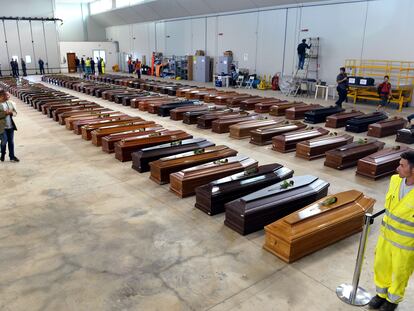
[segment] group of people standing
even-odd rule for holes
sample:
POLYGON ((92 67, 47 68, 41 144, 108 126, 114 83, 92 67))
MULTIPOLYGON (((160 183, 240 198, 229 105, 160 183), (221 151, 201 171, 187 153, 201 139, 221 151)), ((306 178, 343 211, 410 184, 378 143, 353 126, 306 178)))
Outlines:
MULTIPOLYGON (((11 73, 14 78, 18 78, 20 76, 19 69, 19 64, 17 60, 15 59, 11 59, 10 64, 11 70, 12 72, 11 73)), ((27 76, 27 68, 26 63, 22 57, 21 59, 21 67, 23 75, 23 76, 27 76)), ((39 66, 40 74, 45 74, 44 66, 44 62, 40 57, 38 61, 39 66)))
POLYGON ((128 70, 129 74, 136 73, 138 78, 140 79, 141 77, 141 72, 142 64, 140 60, 138 59, 137 58, 134 62, 130 56, 128 59, 127 65, 128 63, 128 70))
POLYGON ((76 55, 75 60, 76 66, 79 73, 94 74, 96 73, 95 69, 95 65, 96 65, 98 72, 98 74, 104 74, 105 72, 105 63, 103 59, 104 58, 98 57, 96 59, 96 63, 95 60, 91 57, 87 57, 86 60, 82 57, 80 60, 76 55))

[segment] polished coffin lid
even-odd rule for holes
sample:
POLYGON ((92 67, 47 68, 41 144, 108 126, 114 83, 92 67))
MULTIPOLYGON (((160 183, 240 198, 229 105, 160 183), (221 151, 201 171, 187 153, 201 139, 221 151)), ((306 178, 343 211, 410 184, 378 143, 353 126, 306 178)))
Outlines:
POLYGON ((400 142, 410 144, 414 143, 414 128, 408 129, 407 127, 406 129, 402 129, 397 131, 396 140, 396 142, 400 142))
POLYGON ((250 143, 262 145, 265 144, 272 144, 272 137, 280 135, 284 133, 295 131, 306 128, 306 125, 301 122, 297 121, 290 122, 286 120, 284 124, 278 124, 257 129, 250 131, 251 138, 250 143))
POLYGON ((285 117, 288 119, 292 120, 304 118, 306 112, 313 110, 317 108, 321 108, 321 105, 317 104, 312 104, 304 106, 302 105, 297 105, 292 107, 285 110, 285 117))
POLYGON ((264 127, 271 126, 279 124, 284 124, 285 122, 282 118, 276 119, 270 119, 264 118, 262 119, 254 120, 241 122, 236 124, 231 125, 229 129, 230 135, 230 137, 237 139, 247 138, 251 136, 250 132, 253 130, 264 127))
POLYGON ((178 107, 171 110, 170 111, 170 118, 173 120, 183 120, 184 115, 186 112, 190 112, 207 111, 210 109, 212 112, 215 108, 215 106, 210 106, 202 104, 199 105, 197 105, 178 107))
POLYGON ((325 125, 327 127, 336 128, 343 127, 345 126, 347 121, 355 117, 361 116, 365 114, 364 113, 360 111, 351 110, 353 111, 347 111, 334 114, 327 117, 325 125))
MULTIPOLYGON (((288 102, 277 99, 273 99, 272 101, 268 101, 256 103, 254 107, 255 112, 261 113, 264 112, 270 112, 270 111, 273 106, 283 102, 288 102)), ((244 109, 243 106, 242 108, 244 109)))
POLYGON ((225 218, 225 224, 231 228, 242 234, 246 234, 263 229, 264 226, 305 206, 326 195, 330 184, 312 175, 305 175, 303 176, 296 176, 242 197, 229 203, 225 204, 226 213, 225 218))
POLYGON ((168 131, 168 130, 163 128, 159 126, 153 125, 157 127, 151 127, 132 130, 125 131, 106 135, 100 139, 100 143, 95 143, 96 146, 102 145, 102 149, 104 152, 111 153, 115 150, 115 143, 121 140, 129 137, 133 137, 146 136, 156 133, 156 134, 161 133, 168 131))
POLYGON ((196 138, 192 139, 188 139, 155 146, 141 149, 141 150, 132 154, 133 163, 132 167, 138 171, 141 172, 149 171, 150 168, 149 163, 153 161, 157 160, 163 157, 181 153, 202 148, 210 147, 215 145, 215 144, 203 138, 196 138))
POLYGON ((224 212, 224 204, 255 191, 285 179, 292 177, 293 171, 288 168, 282 166, 281 164, 276 163, 261 166, 225 177, 211 182, 205 185, 196 188, 196 201, 195 206, 210 215, 224 212))
POLYGON ((92 130, 98 128, 102 126, 105 126, 113 124, 120 124, 124 123, 122 121, 136 122, 137 121, 143 121, 141 118, 137 117, 136 118, 125 115, 126 116, 107 117, 91 119, 81 120, 77 120, 73 122, 73 126, 75 134, 82 134, 83 127, 84 129, 85 127, 85 131, 84 131, 86 135, 92 130), (86 130, 86 126, 88 126, 87 130, 86 130))
POLYGON ((411 151, 413 150, 406 146, 396 146, 391 148, 386 148, 358 160, 356 173, 363 176, 370 177, 375 179, 381 177, 389 175, 394 173, 399 165, 400 157, 402 153, 407 151, 411 151))
POLYGON ((258 97, 254 96, 253 96, 249 94, 239 94, 231 98, 226 99, 225 103, 229 105, 230 107, 235 106, 239 106, 241 102, 247 99, 256 98, 258 97))
POLYGON ((360 116, 355 117, 347 121, 346 124, 347 127, 351 125, 357 126, 363 124, 371 124, 379 121, 384 120, 388 118, 384 113, 380 112, 372 112, 374 113, 367 114, 360 116))
POLYGON ((336 242, 361 230, 364 222, 364 215, 368 212, 372 212, 375 201, 374 199, 364 196, 362 192, 355 190, 350 190, 327 196, 266 226, 265 231, 266 236, 264 248, 287 262, 291 262, 336 242))
POLYGON ((368 129, 367 136, 378 137, 383 137, 392 135, 396 134, 398 130, 403 128, 405 127, 407 122, 406 119, 404 119, 400 117, 396 117, 377 122, 369 125, 368 129))
POLYGON ((188 100, 190 101, 184 101, 172 103, 167 103, 162 105, 158 107, 158 115, 161 116, 170 116, 170 113, 173 109, 181 107, 193 107, 202 106, 201 103, 193 100, 188 100))
POLYGON ((214 120, 226 118, 235 118, 248 115, 248 113, 244 113, 228 111, 220 111, 216 112, 211 112, 204 114, 203 114, 197 118, 197 126, 201 128, 209 128, 211 127, 214 120))
POLYGON ((332 149, 351 143, 353 140, 353 136, 346 134, 340 135, 336 135, 332 132, 330 136, 320 137, 314 139, 303 141, 296 145, 296 156, 308 159, 311 159, 325 156, 325 152, 332 149))
POLYGON ((272 115, 280 116, 285 115, 286 110, 293 107, 300 106, 307 106, 309 105, 303 102, 289 102, 285 101, 283 102, 277 103, 271 107, 269 112, 271 116, 272 115))
POLYGON ((326 135, 330 132, 323 128, 309 128, 311 129, 297 130, 299 131, 290 132, 279 135, 272 138, 273 148, 275 150, 285 152, 295 150, 297 143, 314 138, 325 135, 326 135))
POLYGON ((241 122, 255 120, 260 118, 262 117, 258 115, 254 113, 255 114, 250 114, 246 115, 246 114, 233 118, 224 116, 225 117, 220 117, 212 122, 212 131, 217 133, 221 133, 228 132, 231 125, 233 125, 241 122))
POLYGON ((58 122, 63 125, 64 124, 65 124, 67 129, 72 130, 73 130, 74 123, 79 120, 95 119, 99 119, 111 117, 119 117, 126 116, 125 114, 118 112, 104 112, 100 113, 93 113, 89 114, 72 116, 65 118, 63 122, 58 122))
POLYGON ((317 108, 313 110, 309 111, 308 110, 305 114, 304 122, 313 123, 325 122, 327 117, 332 114, 339 113, 344 111, 345 110, 337 106, 329 106, 331 107, 327 107, 317 108))

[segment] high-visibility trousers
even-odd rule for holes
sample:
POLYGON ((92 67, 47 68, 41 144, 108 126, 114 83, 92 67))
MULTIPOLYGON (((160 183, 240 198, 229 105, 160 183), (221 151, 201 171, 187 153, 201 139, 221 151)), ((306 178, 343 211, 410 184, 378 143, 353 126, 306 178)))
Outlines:
POLYGON ((374 279, 378 296, 385 298, 392 303, 398 303, 402 301, 410 277, 414 269, 414 250, 406 250, 393 245, 392 243, 386 240, 381 235, 379 237, 376 248, 374 267, 374 279))

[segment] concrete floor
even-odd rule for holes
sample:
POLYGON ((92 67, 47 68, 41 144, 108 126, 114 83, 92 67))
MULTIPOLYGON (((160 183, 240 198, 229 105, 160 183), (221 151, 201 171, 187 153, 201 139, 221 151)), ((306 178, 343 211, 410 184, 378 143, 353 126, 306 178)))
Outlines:
MULTIPOLYGON (((223 225, 224 215, 210 217, 194 208, 194 197, 179 199, 168 190, 168 185, 159 186, 148 179, 149 173, 140 174, 130 168, 131 163, 122 163, 13 97, 20 115, 16 119, 19 130, 16 134, 16 154, 22 161, 18 164, 7 162, 1 163, 0 230, 0 310, 78 310, 311 310, 355 310, 336 298, 335 289, 338 284, 351 281, 360 235, 355 235, 289 265, 262 249, 265 235, 262 231, 243 237, 223 225)), ((355 169, 340 171, 324 167, 322 159, 310 162, 295 158, 293 154, 282 154, 263 147, 228 138, 227 134, 218 134, 135 110, 62 88, 53 87, 111 108, 153 120, 171 129, 183 129, 197 137, 206 137, 219 144, 226 144, 244 154, 259 160, 260 164, 278 162, 295 170, 295 175, 314 174, 331 183, 330 193, 356 188, 377 200, 375 211, 382 209, 389 178, 373 181, 355 176, 355 169)), ((377 220, 371 231, 360 284, 374 294, 373 276, 372 272, 374 249, 379 227, 377 220)), ((412 310, 414 303, 414 290, 412 280, 406 292, 406 299, 398 308, 402 311, 412 310)), ((279 93, 252 90, 248 92, 283 98, 279 93)), ((392 137, 383 140, 389 146, 395 144, 392 137)), ((357 106, 364 111, 373 110, 373 106, 357 106)))

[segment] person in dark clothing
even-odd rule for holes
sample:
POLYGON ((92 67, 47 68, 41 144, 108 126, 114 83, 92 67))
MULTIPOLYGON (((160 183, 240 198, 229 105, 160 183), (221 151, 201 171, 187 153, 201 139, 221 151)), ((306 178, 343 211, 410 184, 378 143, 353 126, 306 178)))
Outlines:
POLYGON ((40 73, 41 75, 45 74, 44 66, 44 62, 40 57, 38 61, 40 73))
POLYGON ((0 66, 0 77, 2 77, 2 76, 1 63, 0 66))
POLYGON ((21 62, 23 74, 23 76, 27 76, 27 71, 26 64, 23 58, 21 58, 21 62))
POLYGON ((90 60, 91 68, 91 72, 94 76, 95 72, 95 62, 91 56, 90 60))
POLYGON ((10 61, 10 65, 12 72, 12 76, 15 77, 16 77, 15 68, 14 60, 13 59, 10 61))
POLYGON ((381 99, 381 101, 379 105, 377 106, 377 110, 379 110, 387 105, 389 101, 392 96, 392 89, 391 84, 389 81, 389 76, 387 75, 384 76, 384 80, 378 87, 378 93, 381 99))
POLYGON ((80 62, 81 64, 82 72, 85 72, 85 61, 82 57, 80 62))
POLYGON ((306 49, 310 49, 312 45, 308 45, 306 42, 306 39, 303 39, 301 43, 297 46, 297 50, 299 62, 298 65, 298 69, 303 69, 303 68, 305 61, 306 53, 306 49))
POLYGON ((337 77, 337 89, 339 98, 338 99, 335 104, 339 107, 342 108, 342 103, 347 100, 348 82, 348 77, 346 73, 345 72, 345 68, 341 66, 339 75, 337 77))
POLYGON ((19 66, 17 60, 14 60, 14 64, 16 77, 19 77, 19 66))
POLYGON ((103 74, 102 73, 102 69, 101 62, 98 56, 97 59, 97 66, 99 75, 103 74))
POLYGON ((78 57, 76 55, 75 60, 75 64, 77 69, 77 73, 78 71, 80 74, 81 70, 80 65, 80 61, 78 57))

